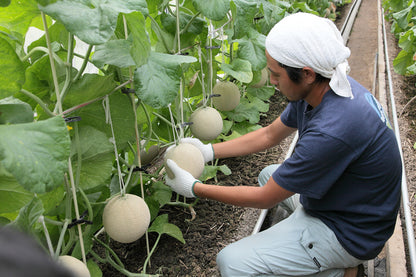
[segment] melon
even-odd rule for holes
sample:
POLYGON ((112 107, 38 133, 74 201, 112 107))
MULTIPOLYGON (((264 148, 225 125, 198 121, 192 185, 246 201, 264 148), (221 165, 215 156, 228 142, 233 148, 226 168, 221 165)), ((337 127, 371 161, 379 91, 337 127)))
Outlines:
POLYGON ((91 276, 89 271, 87 267, 83 262, 76 258, 72 256, 66 255, 62 255, 64 256, 59 256, 58 261, 59 265, 60 264, 74 274, 75 277, 89 277, 91 276))
POLYGON ((223 126, 223 121, 221 116, 219 112, 215 109, 211 107, 205 107, 197 109, 193 112, 189 120, 192 124, 190 126, 191 133, 196 137, 201 140, 206 141, 214 140, 216 138, 221 134, 223 126))
POLYGON ((221 111, 230 111, 236 108, 240 102, 240 92, 238 86, 232 82, 228 81, 223 81, 221 82, 217 82, 213 88, 214 97, 212 97, 212 102, 215 108, 221 111))
POLYGON ((192 144, 188 143, 181 143, 169 149, 165 156, 165 166, 168 177, 172 179, 175 177, 174 174, 166 164, 166 160, 169 159, 173 160, 179 167, 189 172, 194 178, 198 179, 201 175, 203 171, 204 167, 204 158, 201 152, 197 147, 192 144))
POLYGON ((142 198, 133 194, 125 194, 124 196, 118 195, 112 198, 106 205, 103 212, 103 225, 106 232, 113 240, 123 243, 130 243, 135 241, 144 235, 150 223, 150 212, 148 206, 142 198))

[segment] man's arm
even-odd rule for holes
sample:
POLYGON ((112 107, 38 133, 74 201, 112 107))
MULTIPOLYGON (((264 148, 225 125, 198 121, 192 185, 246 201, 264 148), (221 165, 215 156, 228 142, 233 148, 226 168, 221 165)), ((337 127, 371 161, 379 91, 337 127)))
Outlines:
POLYGON ((271 177, 263 187, 247 186, 228 186, 210 185, 197 182, 194 184, 193 191, 197 197, 210 199, 237 206, 265 209, 272 208, 278 203, 295 194, 287 190, 278 185, 271 177))
POLYGON ((274 122, 267 126, 254 131, 232 140, 219 143, 213 144, 213 149, 215 154, 215 158, 219 158, 236 157, 259 152, 278 145, 281 141, 293 133, 296 129, 284 125, 279 116, 274 122))

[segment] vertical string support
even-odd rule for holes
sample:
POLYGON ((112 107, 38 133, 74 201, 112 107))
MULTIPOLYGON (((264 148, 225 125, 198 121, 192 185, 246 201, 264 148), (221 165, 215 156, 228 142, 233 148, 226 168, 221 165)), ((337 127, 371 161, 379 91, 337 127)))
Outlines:
MULTIPOLYGON (((136 146, 137 151, 136 152, 139 169, 142 165, 141 160, 140 150, 141 152, 140 136, 138 128, 137 118, 137 114, 135 102, 135 98, 133 94, 130 94, 130 98, 134 115, 135 126, 136 146)), ((139 171, 141 193, 144 200, 144 192, 143 175, 142 171, 139 171)), ((128 29, 126 19, 124 15, 123 16, 123 21, 125 37, 126 41, 128 38, 128 29)), ((146 246, 147 254, 149 257, 150 251, 150 249, 148 233, 147 229, 145 233, 146 241, 146 246)), ((133 74, 132 67, 129 67, 129 79, 133 81, 133 74)), ((134 82, 131 82, 131 87, 134 91, 134 82)), ((149 260, 149 264, 150 266, 150 262, 149 260)))

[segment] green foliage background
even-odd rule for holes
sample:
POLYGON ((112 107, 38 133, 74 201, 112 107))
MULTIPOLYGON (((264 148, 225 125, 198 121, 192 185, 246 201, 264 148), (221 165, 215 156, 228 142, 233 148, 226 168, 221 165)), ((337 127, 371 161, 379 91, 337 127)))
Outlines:
MULTIPOLYGON (((143 171, 142 157, 153 144, 161 148, 174 144, 177 138, 191 135, 186 123, 192 111, 202 105, 209 105, 212 88, 216 81, 231 80, 239 86, 241 93, 241 103, 234 111, 222 113, 224 128, 216 142, 236 137, 260 127, 257 123, 269 108, 268 100, 274 93, 273 86, 251 87, 261 79, 261 71, 266 65, 264 46, 265 35, 281 19, 288 14, 303 11, 335 19, 334 3, 326 0, 290 1, 268 0, 187 0, 178 2, 163 0, 27 0, 15 1, 0 1, 0 224, 14 226, 31 233, 56 257, 66 254, 85 259, 85 255, 89 253, 102 262, 109 262, 124 274, 131 276, 117 261, 117 257, 109 255, 106 259, 97 256, 92 247, 94 243, 104 243, 93 237, 102 227, 101 216, 103 208, 108 198, 120 192, 120 186, 128 193, 135 193, 144 198, 151 211, 152 223, 148 231, 169 235, 185 243, 181 231, 169 222, 167 216, 160 213, 160 208, 166 205, 182 205, 190 208, 197 203, 188 204, 178 199, 172 201, 172 191, 162 181, 161 168, 152 174, 143 171), (77 215, 77 209, 90 224, 81 225, 83 241, 79 240, 81 233, 68 226, 77 215), (34 41, 29 41, 32 28, 44 31, 42 36, 34 41), (88 45, 84 53, 75 53, 75 45, 81 41, 88 45), (88 64, 95 66, 96 72, 84 72, 88 64), (81 66, 75 67, 75 57, 83 59, 81 66)), ((227 175, 231 173, 227 166, 206 165, 202 180, 214 178, 218 169, 227 175)), ((101 272, 93 258, 87 264, 93 276, 101 276, 101 272)), ((404 27, 401 19, 396 28, 404 27)), ((346 1, 336 1, 340 6, 346 1)))

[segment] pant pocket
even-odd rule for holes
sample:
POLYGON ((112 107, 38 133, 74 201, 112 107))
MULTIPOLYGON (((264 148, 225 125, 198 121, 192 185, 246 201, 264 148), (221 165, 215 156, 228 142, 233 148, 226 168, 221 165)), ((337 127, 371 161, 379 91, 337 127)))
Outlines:
POLYGON ((346 252, 346 251, 338 241, 334 233, 327 226, 322 223, 322 226, 315 226, 307 227, 302 233, 300 242, 307 253, 320 271, 337 268, 345 268, 354 266, 360 261, 346 252))

